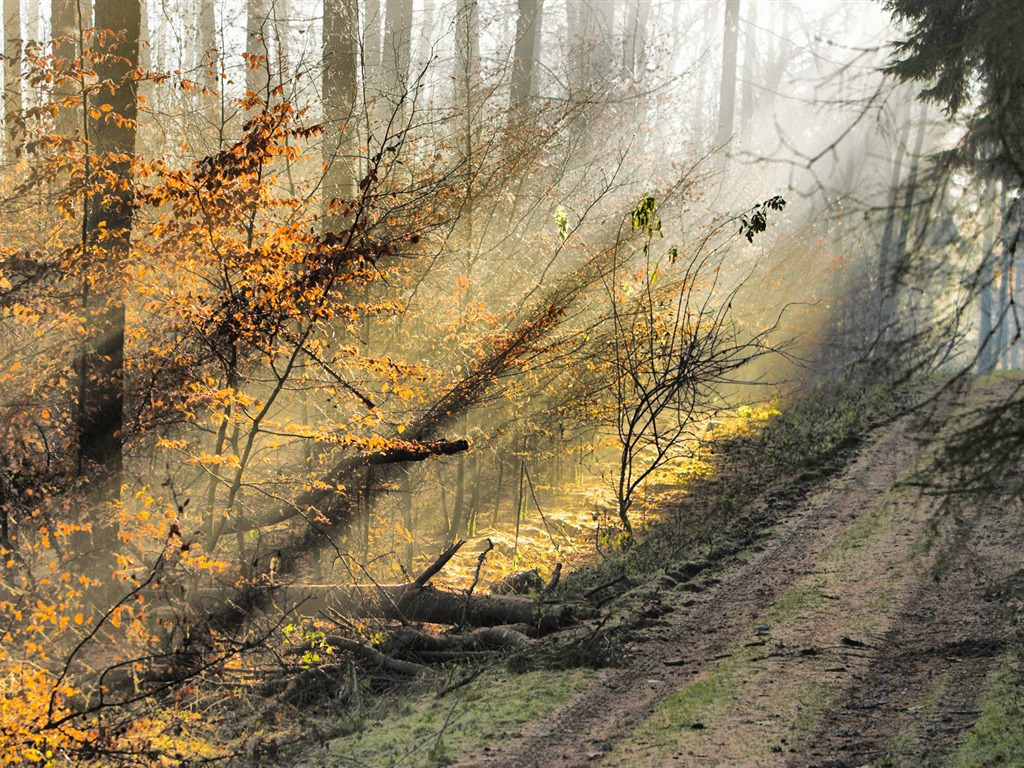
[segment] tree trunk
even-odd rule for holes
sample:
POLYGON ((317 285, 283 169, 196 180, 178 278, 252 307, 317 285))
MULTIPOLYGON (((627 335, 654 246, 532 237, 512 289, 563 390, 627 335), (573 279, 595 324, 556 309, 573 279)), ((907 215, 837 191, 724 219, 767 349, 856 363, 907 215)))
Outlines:
POLYGON ((448 534, 448 540, 453 543, 461 537, 465 514, 465 455, 461 454, 457 459, 454 501, 448 534))
MULTIPOLYGON (((267 586, 256 589, 263 594, 260 603, 263 610, 274 615, 281 615, 314 617, 335 612, 348 618, 373 618, 381 620, 482 627, 515 624, 527 625, 541 632, 554 631, 572 622, 575 616, 572 606, 564 604, 545 605, 530 597, 454 592, 410 583, 394 585, 377 585, 373 584, 349 586, 316 585, 267 586)), ((204 615, 222 616, 233 611, 221 589, 201 589, 194 596, 195 607, 204 615)), ((246 616, 235 614, 234 621, 241 621, 246 616)))
MULTIPOLYGON (((903 168, 904 157, 909 139, 910 125, 910 110, 905 103, 897 112, 896 120, 902 119, 903 123, 894 153, 889 191, 889 199, 886 214, 886 221, 880 247, 878 280, 880 300, 880 309, 884 307, 891 287, 891 272, 893 260, 893 241, 896 229, 896 221, 899 214, 898 198, 903 168)), ((880 319, 880 333, 885 331, 880 319)))
POLYGON ((437 9, 436 4, 440 0, 423 0, 419 20, 414 23, 419 39, 413 65, 416 71, 420 71, 427 66, 431 58, 433 46, 436 41, 436 23, 437 9))
POLYGON ((1006 187, 1004 184, 1000 202, 1001 222, 1002 220, 1000 241, 1001 252, 999 279, 999 291, 996 315, 998 325, 995 340, 994 352, 997 359, 1005 370, 1008 366, 1008 328, 1011 321, 1010 315, 1012 311, 1009 302, 1012 274, 1011 269, 1012 261, 1011 236, 1009 223, 1011 216, 1006 187))
MULTIPOLYGON (((993 292, 994 271, 993 266, 995 257, 994 248, 995 239, 992 230, 992 223, 990 218, 984 228, 982 250, 982 263, 979 272, 979 325, 978 336, 977 369, 980 374, 990 373, 995 368, 995 356, 993 292)), ((993 181, 986 180, 983 196, 984 210, 990 211, 993 200, 993 181)))
POLYGON ((322 48, 323 56, 322 87, 324 115, 324 127, 323 162, 326 169, 323 181, 323 206, 324 228, 326 232, 342 231, 347 225, 347 209, 356 197, 356 169, 354 157, 356 126, 354 117, 357 91, 358 43, 356 32, 358 28, 358 0, 324 0, 324 14, 322 48))
POLYGON ((885 283, 882 298, 881 325, 883 331, 896 321, 896 303, 895 286, 890 284, 906 266, 910 230, 917 191, 920 162, 926 128, 927 106, 922 104, 920 122, 913 149, 910 155, 907 180, 903 192, 903 201, 899 214, 899 226, 892 254, 891 262, 886 265, 885 283))
POLYGON ((754 65, 756 57, 757 2, 751 2, 748 6, 748 17, 745 25, 743 70, 740 105, 741 109, 740 130, 745 133, 749 133, 755 109, 755 101, 754 88, 755 72, 754 65))
POLYGON ((21 131, 19 127, 22 109, 22 42, 20 0, 3 0, 4 26, 4 118, 6 158, 9 163, 19 155, 21 142, 21 131))
POLYGON ((633 4, 627 7, 627 17, 626 24, 623 34, 623 72, 626 78, 635 82, 639 82, 643 79, 647 64, 647 29, 650 13, 650 0, 636 0, 633 4))
POLYGON ((39 0, 27 0, 25 7, 26 11, 23 26, 25 37, 28 41, 38 42, 40 37, 40 20, 39 16, 40 6, 39 0))
POLYGON ((364 0, 363 34, 361 51, 362 61, 362 79, 363 97, 365 104, 366 136, 362 143, 369 145, 369 136, 376 131, 381 112, 378 101, 382 87, 382 11, 381 0, 364 0))
POLYGON ((511 78, 510 101, 510 114, 513 124, 522 122, 526 119, 533 90, 534 69, 538 51, 541 25, 542 0, 518 0, 518 6, 511 78))
POLYGON ((388 95, 393 101, 392 113, 384 119, 390 119, 391 127, 387 134, 392 135, 403 131, 407 117, 406 110, 406 99, 409 86, 409 71, 411 48, 411 26, 412 4, 411 0, 387 0, 386 5, 385 34, 383 49, 383 70, 390 79, 388 95))
POLYGON ((216 11, 216 0, 200 0, 199 13, 199 53, 201 61, 199 79, 204 92, 201 96, 203 100, 203 114, 208 124, 218 132, 218 139, 214 147, 219 150, 223 145, 224 134, 223 130, 224 116, 222 86, 220 81, 221 65, 217 34, 216 11))
POLYGON ((266 42, 269 34, 269 15, 268 0, 247 0, 246 57, 246 80, 247 98, 259 97, 266 101, 269 100, 268 88, 269 82, 269 55, 266 42))
POLYGON ((91 99, 90 139, 94 151, 99 189, 85 200, 86 259, 90 262, 92 282, 84 288, 87 342, 79 357, 80 393, 77 422, 79 475, 87 475, 98 500, 117 500, 122 482, 124 317, 123 272, 130 245, 133 201, 131 166, 135 150, 137 109, 135 69, 138 59, 141 10, 138 0, 100 0, 96 6, 97 37, 94 47, 99 88, 91 99))
POLYGON ((723 146, 729 142, 733 135, 734 125, 739 18, 740 0, 726 0, 723 53, 719 105, 718 131, 716 140, 719 145, 723 146))
POLYGON ((79 100, 81 95, 77 66, 78 50, 81 43, 81 32, 83 27, 88 26, 91 19, 79 19, 79 4, 74 0, 51 0, 51 36, 54 41, 54 49, 56 74, 53 90, 54 98, 58 105, 55 121, 55 131, 59 136, 72 137, 81 131, 82 104, 79 100))

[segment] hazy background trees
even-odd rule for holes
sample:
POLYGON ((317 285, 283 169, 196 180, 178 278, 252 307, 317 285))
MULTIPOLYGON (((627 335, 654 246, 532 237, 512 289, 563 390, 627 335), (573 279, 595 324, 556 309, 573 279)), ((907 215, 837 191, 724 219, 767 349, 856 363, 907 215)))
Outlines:
MULTIPOLYGON (((588 407, 552 404, 542 392, 566 364, 560 344, 584 361, 614 313, 597 289, 613 251, 624 269, 621 224, 645 193, 656 199, 676 255, 709 248, 722 262, 722 296, 731 296, 737 323, 753 335, 774 324, 783 306, 807 358, 821 354, 837 370, 884 344, 917 341, 956 284, 955 272, 974 258, 948 201, 950 176, 925 158, 944 136, 927 110, 913 105, 914 93, 884 78, 886 17, 874 6, 846 4, 838 15, 803 4, 627 2, 471 2, 183 3, 146 3, 141 55, 151 69, 137 78, 140 110, 136 126, 134 92, 98 88, 80 50, 100 50, 106 39, 66 3, 8 15, 8 40, 39 23, 56 36, 52 47, 27 42, 23 79, 8 73, 7 104, 17 105, 24 80, 36 106, 7 116, 10 171, 52 164, 70 218, 54 217, 42 242, 9 245, 12 255, 52 242, 31 258, 50 265, 48 249, 62 242, 64 262, 82 265, 74 236, 102 230, 104 267, 80 268, 91 292, 96 269, 112 280, 133 269, 192 275, 163 285, 135 277, 124 285, 138 364, 122 383, 117 354, 97 348, 76 358, 81 386, 62 405, 82 469, 114 462, 92 454, 90 398, 104 399, 102 382, 137 399, 111 404, 107 432, 136 458, 124 482, 152 487, 155 465, 181 497, 203 497, 212 516, 223 490, 230 518, 276 483, 272 496, 291 497, 357 446, 402 439, 400 429, 474 369, 503 334, 514 333, 552 290, 574 292, 548 348, 540 343, 532 369, 537 396, 527 396, 525 379, 494 381, 484 409, 445 427, 454 438, 475 434, 488 451, 455 461, 455 476, 436 486, 450 538, 485 504, 500 508, 504 471, 525 457, 558 464, 602 444, 612 389, 580 391, 588 407), (347 282, 343 291, 332 283, 330 318, 300 317, 309 305, 277 306, 266 342, 241 337, 239 313, 252 323, 259 290, 283 297, 322 279, 347 282), (775 192, 791 200, 778 233, 749 244, 735 236, 736 216, 775 192), (138 292, 181 302, 170 325, 138 292), (207 391, 196 411, 169 413, 197 396, 177 390, 189 380, 207 391), (80 187, 81 171, 106 174, 114 192, 80 187), (119 257, 118 232, 132 233, 134 257, 119 257), (844 293, 862 288, 877 298, 846 307, 844 293), (255 455, 265 455, 273 481, 248 467, 255 455), (282 374, 275 343, 298 355, 282 374), (306 249, 306 256, 284 269, 287 249, 306 249), (927 271, 928 291, 902 290, 927 271), (528 436, 503 427, 509 419, 531 425, 528 436), (112 369, 90 376, 85 360, 102 361, 112 369), (940 252, 935 262, 909 258, 922 249, 940 252), (132 199, 133 176, 147 188, 138 202, 132 199), (149 426, 153 402, 160 402, 159 428, 149 426), (834 42, 852 24, 862 37, 834 42), (135 226, 116 211, 135 208, 135 226), (21 140, 32 150, 16 158, 21 140)), ((1006 266, 981 284, 980 332, 961 308, 952 333, 988 338, 1012 292, 1006 266)), ((369 497, 385 487, 368 471, 344 489, 364 507, 363 544, 370 539, 369 497)), ((10 197, 12 211, 41 189, 37 184, 10 197)), ((794 369, 773 363, 772 381, 791 379, 794 369)), ((971 346, 953 342, 946 357, 971 346)))

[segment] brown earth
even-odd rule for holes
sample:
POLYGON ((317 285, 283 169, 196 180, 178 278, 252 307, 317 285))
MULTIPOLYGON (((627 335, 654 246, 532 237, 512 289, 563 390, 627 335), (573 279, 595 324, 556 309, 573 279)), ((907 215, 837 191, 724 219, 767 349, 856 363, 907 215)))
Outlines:
POLYGON ((605 673, 562 708, 522 729, 520 738, 496 745, 459 765, 483 768, 546 768, 562 766, 848 766, 940 764, 977 717, 977 697, 994 662, 1005 646, 1009 630, 994 591, 1019 573, 1022 534, 1019 511, 1009 498, 979 504, 978 497, 927 493, 906 480, 927 463, 954 408, 952 395, 875 432, 846 470, 792 511, 765 545, 698 594, 666 589, 661 600, 673 611, 635 635, 622 665, 605 673))

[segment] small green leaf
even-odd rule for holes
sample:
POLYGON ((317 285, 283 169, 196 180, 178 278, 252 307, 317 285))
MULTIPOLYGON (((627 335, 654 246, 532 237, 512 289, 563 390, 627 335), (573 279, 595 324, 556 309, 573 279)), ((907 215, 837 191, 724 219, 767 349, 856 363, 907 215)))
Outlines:
POLYGON ((563 206, 559 204, 556 209, 555 214, 555 220, 560 239, 563 243, 567 240, 568 234, 568 220, 566 212, 563 206))

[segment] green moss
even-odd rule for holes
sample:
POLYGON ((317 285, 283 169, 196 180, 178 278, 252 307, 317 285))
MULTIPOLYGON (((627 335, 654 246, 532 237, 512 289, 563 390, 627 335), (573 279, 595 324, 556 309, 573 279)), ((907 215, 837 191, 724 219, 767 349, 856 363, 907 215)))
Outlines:
POLYGON ((890 504, 884 504, 873 509, 854 524, 832 548, 830 554, 834 557, 846 551, 862 547, 870 540, 877 535, 885 532, 886 525, 891 519, 892 508, 890 504))
POLYGON ((361 732, 332 740, 323 751, 306 754, 306 763, 296 764, 310 767, 333 764, 358 765, 364 768, 432 768, 449 764, 462 758, 481 754, 486 747, 515 737, 525 723, 538 718, 569 699, 573 693, 598 674, 587 669, 563 672, 539 671, 518 675, 505 675, 497 679, 494 673, 483 675, 471 684, 457 690, 440 700, 433 695, 424 695, 402 702, 399 715, 382 700, 376 719, 369 719, 361 732))
POLYGON ((717 712, 735 702, 742 682, 737 675, 738 669, 749 660, 750 653, 746 652, 743 658, 732 657, 721 660, 714 668, 703 673, 694 681, 679 690, 660 704, 654 714, 642 723, 628 740, 630 744, 659 753, 663 747, 672 746, 678 742, 681 729, 701 730, 711 725, 717 712))
MULTIPOLYGON (((741 648, 730 657, 720 661, 714 669, 702 674, 694 681, 661 703, 654 714, 638 727, 624 745, 619 755, 612 753, 609 765, 628 764, 615 757, 635 756, 638 749, 653 758, 663 757, 667 752, 679 749, 682 734, 688 732, 706 734, 714 739, 715 723, 720 715, 738 702, 748 676, 757 671, 752 667, 756 649, 741 648)), ((841 689, 830 683, 811 683, 792 692, 790 700, 794 707, 792 719, 784 731, 790 743, 795 743, 811 734, 823 714, 841 689)), ((767 759, 772 752, 772 743, 764 742, 762 756, 767 759)))
POLYGON ((801 581, 783 593, 767 611, 759 618, 758 622, 774 626, 790 622, 806 612, 811 611, 819 607, 823 601, 822 578, 809 578, 801 581))
POLYGON ((955 754, 950 764, 952 768, 988 768, 992 766, 1007 768, 1024 765, 1024 692, 1021 687, 1020 673, 1013 668, 1008 658, 991 677, 991 683, 981 700, 979 718, 955 754))
POLYGON ((835 684, 816 682, 803 687, 797 691, 794 697, 797 703, 797 711, 792 723, 792 730, 791 741, 795 742, 805 739, 815 731, 821 717, 834 700, 841 688, 835 684))

